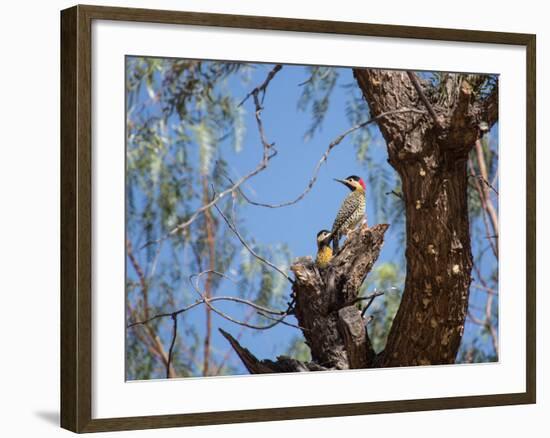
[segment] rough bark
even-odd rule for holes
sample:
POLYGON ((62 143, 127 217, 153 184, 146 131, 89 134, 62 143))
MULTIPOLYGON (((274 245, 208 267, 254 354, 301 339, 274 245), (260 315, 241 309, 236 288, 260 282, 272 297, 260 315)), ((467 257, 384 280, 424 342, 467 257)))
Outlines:
POLYGON ((262 373, 312 371, 335 369, 366 368, 373 365, 375 356, 365 326, 365 321, 356 305, 361 285, 376 261, 380 252, 388 225, 382 224, 370 228, 365 223, 351 232, 341 250, 333 259, 327 268, 320 271, 310 256, 297 259, 290 268, 296 274, 293 289, 295 300, 294 313, 302 330, 307 344, 311 349, 312 361, 305 363, 283 356, 278 357, 276 361, 258 359, 227 332, 221 331, 238 355, 250 373, 262 373))
POLYGON ((296 300, 295 315, 300 326, 304 328, 303 333, 307 344, 310 348, 313 360, 326 367, 340 369, 368 367, 367 355, 372 359, 373 354, 364 329, 364 323, 354 302, 358 295, 361 285, 377 259, 383 243, 383 238, 388 225, 382 224, 369 228, 365 224, 350 233, 349 237, 341 251, 335 256, 326 270, 320 273, 310 258, 300 259, 293 264, 291 268, 295 275, 296 281, 293 287, 296 300), (365 354, 361 356, 361 360, 355 360, 350 365, 349 356, 357 357, 357 347, 352 345, 357 344, 365 344, 365 354), (346 344, 347 331, 360 335, 361 339, 346 344), (354 348, 350 352, 346 346, 354 348), (362 330, 356 326, 362 326, 362 330))
POLYGON ((376 366, 400 366, 454 363, 462 337, 467 309, 472 262, 467 201, 467 178, 466 165, 469 152, 481 134, 479 126, 492 125, 498 116, 496 91, 483 100, 473 94, 473 86, 479 78, 473 75, 448 75, 444 93, 422 100, 408 73, 367 69, 354 69, 354 75, 369 105, 372 116, 402 108, 425 108, 427 115, 407 113, 389 115, 378 122, 387 144, 389 161, 400 176, 406 208, 406 245, 407 273, 402 301, 393 323, 384 351, 376 360, 376 366))

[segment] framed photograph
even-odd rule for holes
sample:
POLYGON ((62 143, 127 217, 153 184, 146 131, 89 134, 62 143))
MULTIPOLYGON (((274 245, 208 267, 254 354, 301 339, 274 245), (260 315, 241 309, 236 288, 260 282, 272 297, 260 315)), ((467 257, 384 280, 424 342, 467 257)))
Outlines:
POLYGON ((61 426, 76 433, 535 403, 535 35, 75 5, 61 13, 61 426))

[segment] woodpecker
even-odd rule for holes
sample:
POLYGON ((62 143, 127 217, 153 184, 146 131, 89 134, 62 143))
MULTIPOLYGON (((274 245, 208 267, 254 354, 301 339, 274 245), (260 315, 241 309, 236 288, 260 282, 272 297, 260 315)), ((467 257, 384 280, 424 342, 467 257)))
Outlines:
POLYGON ((346 235, 358 225, 365 217, 366 198, 365 194, 366 186, 362 178, 352 175, 343 180, 339 179, 334 180, 343 184, 351 190, 342 203, 340 208, 334 221, 330 237, 333 244, 333 252, 336 254, 339 248, 339 241, 342 236, 346 235))
POLYGON ((317 235, 317 244, 318 250, 316 260, 316 265, 321 269, 326 268, 330 262, 332 258, 333 253, 331 248, 329 244, 330 243, 328 238, 330 237, 331 233, 329 230, 320 230, 317 235))

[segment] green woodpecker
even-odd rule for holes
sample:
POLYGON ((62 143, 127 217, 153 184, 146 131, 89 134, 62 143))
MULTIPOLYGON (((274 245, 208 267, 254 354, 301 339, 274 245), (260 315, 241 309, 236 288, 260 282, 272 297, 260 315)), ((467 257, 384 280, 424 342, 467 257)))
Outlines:
POLYGON ((329 244, 330 242, 329 238, 332 233, 328 230, 321 230, 317 235, 317 244, 318 250, 316 260, 316 265, 321 269, 326 268, 330 262, 332 258, 333 253, 331 248, 329 244))
POLYGON ((334 180, 343 184, 350 189, 351 193, 348 194, 342 203, 333 224, 330 239, 333 243, 333 251, 335 255, 338 251, 340 238, 346 235, 358 225, 364 219, 366 219, 365 211, 366 203, 366 198, 365 194, 366 186, 362 178, 352 175, 343 180, 339 179, 334 180))

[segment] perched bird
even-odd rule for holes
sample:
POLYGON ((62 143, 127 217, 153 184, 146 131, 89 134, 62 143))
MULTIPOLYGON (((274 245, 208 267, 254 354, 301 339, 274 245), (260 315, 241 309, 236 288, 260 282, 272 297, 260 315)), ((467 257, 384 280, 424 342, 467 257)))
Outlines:
POLYGON ((342 236, 346 235, 358 225, 365 217, 366 198, 365 194, 366 186, 362 178, 352 175, 343 180, 339 179, 334 180, 343 184, 351 190, 342 203, 333 224, 330 238, 333 244, 333 252, 336 254, 339 248, 339 241, 342 236))
POLYGON ((318 250, 316 260, 316 265, 321 269, 326 268, 331 261, 333 252, 330 246, 330 240, 329 238, 332 233, 328 230, 320 230, 317 235, 317 242, 318 250))

